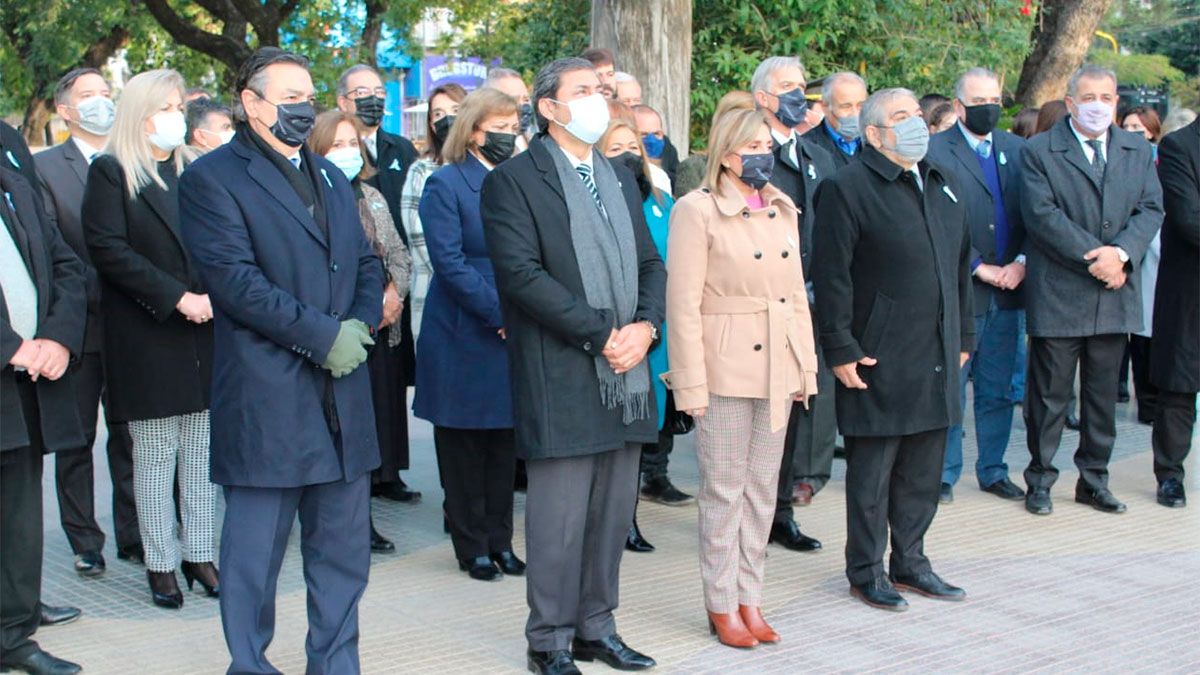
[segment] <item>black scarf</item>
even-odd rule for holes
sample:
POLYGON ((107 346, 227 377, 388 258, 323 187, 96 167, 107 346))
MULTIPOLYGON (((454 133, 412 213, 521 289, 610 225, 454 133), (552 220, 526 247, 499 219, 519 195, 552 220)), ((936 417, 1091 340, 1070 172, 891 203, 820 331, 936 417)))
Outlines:
POLYGON ((299 170, 285 157, 274 149, 244 122, 238 122, 235 139, 240 139, 250 148, 260 153, 279 170, 294 190, 316 222, 321 231, 328 236, 328 225, 325 207, 324 191, 322 185, 325 179, 320 175, 314 156, 305 145, 300 148, 301 166, 299 170))

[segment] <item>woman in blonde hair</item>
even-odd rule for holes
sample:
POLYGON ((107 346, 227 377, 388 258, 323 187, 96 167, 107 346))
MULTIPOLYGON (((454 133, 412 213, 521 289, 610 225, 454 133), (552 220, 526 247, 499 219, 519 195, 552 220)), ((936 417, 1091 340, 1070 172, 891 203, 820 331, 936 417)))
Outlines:
POLYGON ((668 246, 667 320, 671 370, 664 377, 679 409, 696 417, 696 445, 700 476, 699 504, 701 576, 711 629, 725 645, 744 648, 781 639, 762 617, 761 596, 766 547, 773 515, 787 421, 793 401, 805 401, 816 392, 816 355, 799 249, 798 211, 789 198, 768 182, 774 166, 771 134, 759 111, 734 109, 715 120, 710 136, 705 186, 679 199, 671 213, 668 246))
POLYGON ((197 580, 211 597, 219 595, 218 572, 213 563, 215 486, 209 480, 209 396, 213 337, 211 304, 179 238, 178 178, 192 154, 185 143, 184 79, 173 70, 152 70, 130 78, 121 95, 107 149, 90 167, 82 208, 82 223, 89 252, 101 280, 107 390, 106 411, 110 419, 127 423, 132 438, 135 496, 153 604, 178 609, 184 602, 174 573, 180 564, 190 589, 197 580), (177 537, 172 485, 178 476, 182 529, 177 537))
POLYGON ((488 581, 524 573, 525 565, 512 550, 512 492, 515 469, 514 424, 504 326, 494 273, 485 242, 480 207, 480 189, 489 172, 514 154, 520 127, 517 101, 495 89, 485 88, 472 93, 463 101, 441 151, 445 165, 428 178, 419 208, 434 273, 417 345, 418 365, 414 414, 433 423, 439 470, 445 494, 445 515, 459 567, 474 579, 488 581))

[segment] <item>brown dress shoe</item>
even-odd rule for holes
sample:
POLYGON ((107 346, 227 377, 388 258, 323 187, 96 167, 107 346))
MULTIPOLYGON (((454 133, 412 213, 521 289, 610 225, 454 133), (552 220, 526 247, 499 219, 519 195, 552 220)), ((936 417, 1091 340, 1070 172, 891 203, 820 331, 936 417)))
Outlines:
POLYGON ((806 483, 798 483, 794 485, 792 493, 792 504, 798 506, 807 506, 811 504, 814 493, 812 486, 806 483))
POLYGON ((778 643, 781 639, 780 635, 765 621, 760 607, 752 607, 744 605, 739 605, 739 614, 743 622, 754 637, 761 643, 778 643))
POLYGON ((719 642, 728 646, 743 649, 758 646, 759 642, 746 626, 738 613, 722 614, 708 612, 710 632, 718 637, 719 642))

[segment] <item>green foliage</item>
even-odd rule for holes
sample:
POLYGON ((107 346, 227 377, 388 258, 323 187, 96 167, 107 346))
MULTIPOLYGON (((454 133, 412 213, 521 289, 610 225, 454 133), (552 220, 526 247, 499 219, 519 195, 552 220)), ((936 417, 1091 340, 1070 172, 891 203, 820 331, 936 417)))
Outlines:
POLYGON ((519 2, 483 3, 473 11, 456 15, 456 23, 465 29, 475 30, 464 38, 454 47, 459 55, 502 59, 504 66, 521 72, 529 81, 540 67, 557 58, 579 55, 589 44, 590 0, 524 0, 519 2))
POLYGON ((1200 0, 1157 0, 1151 3, 1140 0, 1117 0, 1102 23, 1104 30, 1114 34, 1123 49, 1142 54, 1160 54, 1166 56, 1174 68, 1191 77, 1200 77, 1200 0))
POLYGON ((1108 49, 1093 49, 1088 58, 1089 62, 1112 68, 1116 72, 1118 82, 1124 85, 1134 85, 1148 87, 1158 87, 1185 79, 1185 74, 1171 65, 1169 57, 1159 54, 1117 54, 1108 49))

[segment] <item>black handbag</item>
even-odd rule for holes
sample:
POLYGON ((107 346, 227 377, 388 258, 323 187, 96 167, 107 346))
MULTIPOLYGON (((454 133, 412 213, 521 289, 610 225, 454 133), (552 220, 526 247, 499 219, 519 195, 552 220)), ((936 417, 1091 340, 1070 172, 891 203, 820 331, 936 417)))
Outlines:
POLYGON ((695 422, 693 417, 676 409, 673 393, 669 389, 667 392, 665 417, 663 427, 663 431, 673 436, 685 435, 691 432, 695 426, 695 422))

